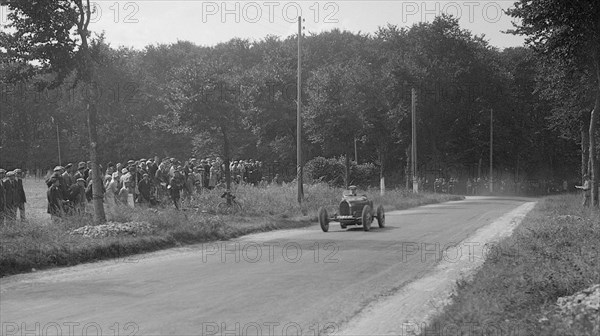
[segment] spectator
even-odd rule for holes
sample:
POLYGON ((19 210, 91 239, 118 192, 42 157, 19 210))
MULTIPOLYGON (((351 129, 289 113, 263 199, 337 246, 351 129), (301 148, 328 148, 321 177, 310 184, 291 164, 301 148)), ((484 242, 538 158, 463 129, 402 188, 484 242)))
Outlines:
POLYGON ((18 200, 17 183, 15 179, 15 175, 14 171, 10 171, 6 173, 7 179, 4 180, 5 198, 5 206, 6 216, 9 221, 12 221, 16 219, 16 212, 18 200))
POLYGON ((581 186, 576 186, 576 188, 583 190, 583 196, 584 200, 582 205, 585 207, 589 207, 590 206, 591 188, 591 183, 588 174, 584 174, 583 179, 583 185, 581 186))
POLYGON ((179 209, 179 202, 181 195, 180 193, 184 186, 184 181, 180 169, 176 168, 173 172, 174 176, 170 179, 168 189, 169 189, 171 198, 176 208, 179 209))
POLYGON ((119 179, 119 175, 116 171, 115 173, 113 173, 106 187, 105 200, 109 208, 114 208, 117 204, 117 195, 120 189, 119 179))
POLYGON ((280 186, 283 184, 283 181, 280 175, 278 174, 276 174, 274 178, 275 185, 276 184, 280 186))
POLYGON ((17 185, 16 193, 17 191, 16 204, 16 210, 18 210, 21 221, 27 220, 26 219, 25 209, 26 197, 24 189, 22 177, 23 173, 21 169, 15 169, 15 173, 17 185))
POLYGON ((141 203, 146 204, 150 204, 153 186, 151 181, 149 178, 149 174, 145 173, 144 173, 141 180, 138 184, 139 195, 138 202, 141 203))
POLYGON ((78 168, 77 172, 73 175, 73 178, 76 180, 80 178, 85 178, 83 179, 87 181, 87 178, 85 170, 86 170, 86 163, 84 162, 79 162, 78 164, 78 168))
POLYGON ((86 193, 85 180, 82 178, 78 178, 75 183, 69 189, 68 199, 71 203, 73 207, 73 214, 77 214, 80 215, 85 213, 86 197, 86 193))
POLYGON ((126 180, 126 181, 122 183, 122 186, 117 195, 119 202, 119 204, 124 205, 128 205, 129 191, 129 180, 126 180))
POLYGON ((47 194, 48 206, 47 211, 51 216, 54 221, 58 219, 64 215, 64 195, 60 187, 60 183, 59 174, 55 173, 50 179, 51 187, 48 189, 47 194))
POLYGON ((75 183, 76 179, 74 179, 72 173, 71 175, 72 165, 73 167, 72 163, 68 163, 65 167, 64 171, 62 174, 62 182, 64 182, 66 187, 68 188, 69 187, 73 184, 75 183))

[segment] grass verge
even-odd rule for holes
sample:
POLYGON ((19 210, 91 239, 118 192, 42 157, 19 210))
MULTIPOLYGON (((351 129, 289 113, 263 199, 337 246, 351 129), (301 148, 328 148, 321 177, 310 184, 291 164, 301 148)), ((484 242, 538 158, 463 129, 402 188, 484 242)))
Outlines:
MULTIPOLYGON (((72 230, 90 224, 89 219, 82 217, 75 217, 49 224, 48 221, 37 220, 0 227, 0 277, 34 270, 59 266, 69 266, 92 261, 115 258, 125 258, 130 255, 184 245, 219 240, 227 240, 251 233, 310 226, 315 221, 319 206, 337 207, 342 189, 329 187, 323 184, 318 184, 305 187, 305 200, 300 208, 296 202, 296 185, 273 186, 262 188, 240 186, 234 192, 243 205, 243 210, 240 214, 229 216, 214 215, 214 210, 221 199, 219 190, 205 193, 188 204, 188 211, 177 211, 170 207, 158 210, 135 208, 120 208, 112 213, 111 220, 117 222, 148 222, 155 228, 151 232, 143 234, 100 238, 91 238, 69 234, 72 230)), ((463 197, 441 194, 415 194, 402 190, 387 191, 385 196, 380 196, 378 190, 369 190, 365 192, 374 200, 375 204, 383 204, 387 210, 402 209, 421 205, 461 199, 463 197)))
POLYGON ((568 296, 600 282, 600 215, 580 206, 581 199, 574 194, 544 198, 528 215, 511 236, 500 242, 498 253, 487 259, 471 281, 459 283, 451 304, 429 324, 428 330, 446 331, 471 328, 472 334, 517 335, 596 335, 600 323, 599 316, 565 316, 558 313, 555 305, 559 297, 568 296), (588 322, 595 320, 596 324, 588 322))

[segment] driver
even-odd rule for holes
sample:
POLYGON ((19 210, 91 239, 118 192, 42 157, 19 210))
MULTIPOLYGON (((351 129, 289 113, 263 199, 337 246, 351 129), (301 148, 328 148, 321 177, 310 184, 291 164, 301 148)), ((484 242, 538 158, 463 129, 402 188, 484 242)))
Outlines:
POLYGON ((349 190, 351 191, 351 195, 353 196, 357 196, 357 187, 353 185, 351 186, 349 186, 349 190))

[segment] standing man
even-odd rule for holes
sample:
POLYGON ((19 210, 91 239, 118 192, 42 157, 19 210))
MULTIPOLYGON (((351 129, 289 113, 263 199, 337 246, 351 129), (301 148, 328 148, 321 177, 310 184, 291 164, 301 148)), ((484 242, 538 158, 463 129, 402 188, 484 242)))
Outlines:
POLYGON ((51 185, 47 192, 48 206, 47 211, 51 216, 52 220, 55 221, 62 217, 64 213, 64 208, 63 204, 65 200, 62 191, 60 187, 60 181, 58 177, 61 175, 55 173, 50 179, 49 181, 51 185))
POLYGON ((180 168, 176 167, 173 173, 175 175, 170 178, 168 189, 170 193, 171 198, 177 210, 179 210, 179 202, 181 195, 181 191, 184 186, 184 181, 183 176, 181 173, 180 168))
POLYGON ((86 166, 85 162, 79 162, 77 171, 74 175, 73 177, 75 181, 80 178, 82 178, 87 181, 86 172, 86 166))
POLYGON ((140 195, 138 199, 139 204, 140 203, 147 204, 151 205, 152 190, 153 186, 148 173, 144 173, 142 178, 140 182, 139 180, 138 187, 139 193, 140 195))
POLYGON ((75 184, 71 185, 69 189, 68 200, 72 202, 74 214, 80 215, 85 214, 86 200, 86 189, 85 184, 86 181, 82 178, 78 178, 75 184))
POLYGON ((6 217, 10 221, 16 220, 17 196, 17 184, 14 171, 10 171, 6 173, 7 179, 4 180, 5 196, 6 217))
POLYGON ((589 207, 590 206, 591 188, 591 182, 588 174, 584 174, 583 179, 583 185, 581 186, 576 186, 576 188, 583 190, 584 194, 583 206, 585 207, 589 207))
POLYGON ((89 179, 90 173, 92 169, 91 161, 87 161, 86 166, 84 172, 84 177, 83 177, 87 182, 89 179))
POLYGON ((73 167, 72 163, 68 163, 65 167, 65 169, 63 173, 62 174, 62 180, 67 188, 74 184, 75 184, 76 179, 74 179, 72 173, 71 175, 72 167, 73 167))
POLYGON ((17 204, 17 209, 19 212, 20 220, 25 222, 26 218, 25 211, 26 196, 24 190, 22 176, 23 178, 23 173, 21 169, 15 169, 16 180, 17 184, 17 200, 16 198, 17 204))

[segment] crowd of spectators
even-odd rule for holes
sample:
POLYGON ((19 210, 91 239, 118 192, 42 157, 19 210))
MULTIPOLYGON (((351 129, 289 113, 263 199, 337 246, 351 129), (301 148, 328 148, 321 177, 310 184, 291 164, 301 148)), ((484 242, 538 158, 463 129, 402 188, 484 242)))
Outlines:
MULTIPOLYGON (((225 184, 225 164, 220 158, 190 159, 183 162, 174 158, 163 158, 156 157, 148 159, 129 160, 125 163, 117 163, 109 162, 105 169, 101 167, 104 202, 110 211, 118 206, 125 205, 131 206, 140 205, 152 207, 167 201, 179 210, 182 198, 187 199, 206 190, 211 190, 225 184)), ((91 166, 91 162, 81 162, 76 166, 70 163, 63 167, 58 165, 46 182, 48 186, 48 213, 55 217, 85 212, 86 203, 92 201, 93 193, 91 166)), ((250 159, 248 160, 231 160, 229 167, 231 174, 231 183, 240 184, 263 185, 267 183, 262 162, 250 159)), ((278 175, 276 175, 273 182, 280 183, 278 175)))
MULTIPOLYGON (((115 163, 109 162, 105 165, 99 164, 99 170, 101 175, 103 202, 109 212, 114 210, 119 206, 142 206, 153 207, 160 204, 180 208, 182 199, 189 199, 205 191, 226 186, 225 162, 219 157, 199 159, 194 158, 184 161, 169 157, 161 159, 156 155, 154 158, 133 160, 115 163)), ((69 163, 64 166, 57 166, 44 178, 47 189, 47 212, 55 220, 62 217, 76 215, 84 215, 94 197, 92 178, 91 161, 76 163, 69 163)), ((25 220, 25 207, 26 199, 23 184, 24 173, 20 168, 10 172, 0 168, 0 224, 18 219, 25 220)), ((232 184, 247 184, 257 186, 265 186, 270 183, 282 184, 283 181, 279 174, 273 174, 267 181, 267 170, 261 161, 249 159, 247 160, 230 160, 229 168, 232 184)))

